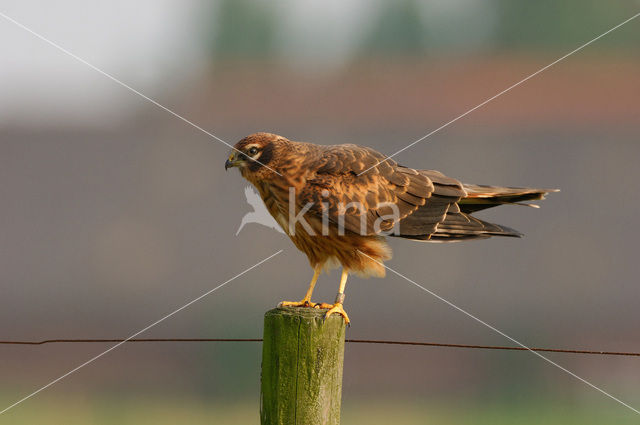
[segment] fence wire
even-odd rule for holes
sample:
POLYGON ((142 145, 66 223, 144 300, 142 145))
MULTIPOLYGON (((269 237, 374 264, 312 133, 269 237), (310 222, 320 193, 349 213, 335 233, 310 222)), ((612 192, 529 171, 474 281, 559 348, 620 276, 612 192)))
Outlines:
MULTIPOLYGON (((526 347, 510 346, 482 345, 413 341, 373 340, 367 339, 345 339, 345 342, 357 344, 375 344, 432 347, 467 349, 496 350, 521 351, 529 351, 526 347)), ((136 338, 127 340, 126 343, 141 343, 176 342, 180 343, 197 342, 262 342, 263 338, 136 338)), ((44 340, 0 340, 0 345, 40 345, 62 343, 119 343, 126 340, 123 339, 48 339, 44 340)), ((537 348, 533 347, 531 351, 593 355, 620 356, 640 357, 640 352, 628 352, 596 350, 569 349, 551 348, 537 348)))

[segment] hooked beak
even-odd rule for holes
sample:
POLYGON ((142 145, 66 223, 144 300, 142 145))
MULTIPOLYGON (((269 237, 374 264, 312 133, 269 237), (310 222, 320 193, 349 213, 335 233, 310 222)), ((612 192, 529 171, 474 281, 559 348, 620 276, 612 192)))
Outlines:
POLYGON ((226 160, 225 165, 225 171, 229 168, 231 168, 237 165, 237 163, 236 158, 234 153, 231 153, 228 159, 226 160))

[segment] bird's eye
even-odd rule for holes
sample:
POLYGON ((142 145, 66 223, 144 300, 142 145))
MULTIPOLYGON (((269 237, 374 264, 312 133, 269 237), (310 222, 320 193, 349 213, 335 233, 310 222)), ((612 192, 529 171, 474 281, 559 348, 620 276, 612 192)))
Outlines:
POLYGON ((248 150, 248 154, 252 156, 253 156, 258 153, 258 148, 254 147, 252 147, 248 150))

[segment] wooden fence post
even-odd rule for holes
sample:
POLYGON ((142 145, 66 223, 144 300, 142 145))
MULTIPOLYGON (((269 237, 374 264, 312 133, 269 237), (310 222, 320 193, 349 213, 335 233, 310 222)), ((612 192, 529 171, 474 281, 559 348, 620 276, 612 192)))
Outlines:
POLYGON ((339 315, 332 315, 325 322, 324 317, 326 310, 307 308, 276 308, 265 313, 261 384, 261 425, 338 425, 340 421, 340 413, 345 335, 345 326, 343 318, 339 315))

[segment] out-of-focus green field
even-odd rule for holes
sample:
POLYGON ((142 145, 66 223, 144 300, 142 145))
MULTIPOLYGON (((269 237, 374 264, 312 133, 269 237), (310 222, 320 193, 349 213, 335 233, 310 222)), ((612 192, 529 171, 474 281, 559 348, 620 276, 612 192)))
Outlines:
MULTIPOLYGON (((603 399, 603 404, 560 405, 552 402, 533 402, 529 404, 480 404, 476 401, 455 403, 450 402, 391 401, 377 399, 343 403, 342 424, 394 425, 455 424, 517 424, 521 425, 536 424, 615 424, 620 425, 638 423, 638 415, 624 407, 603 399)), ((48 398, 44 400, 31 400, 0 417, 0 423, 21 424, 64 424, 68 425, 111 424, 259 424, 258 403, 250 401, 221 403, 175 397, 143 398, 137 396, 127 399, 118 397, 90 398, 48 398)))

